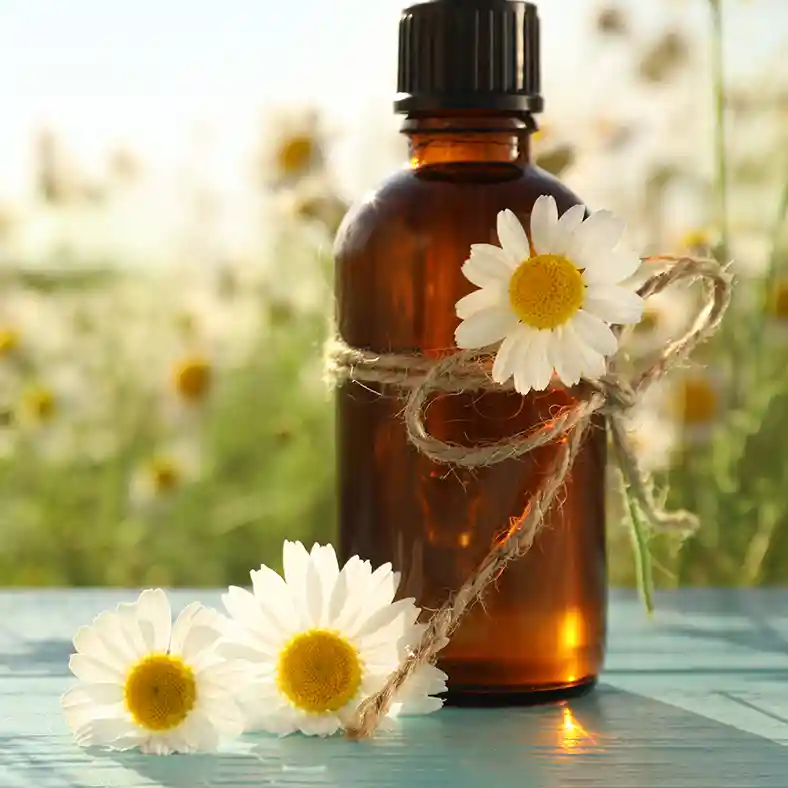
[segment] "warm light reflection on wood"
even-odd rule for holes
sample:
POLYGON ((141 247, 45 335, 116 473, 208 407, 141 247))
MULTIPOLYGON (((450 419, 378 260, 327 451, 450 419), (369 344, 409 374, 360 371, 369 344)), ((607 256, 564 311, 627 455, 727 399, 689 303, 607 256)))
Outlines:
POLYGON ((562 717, 560 729, 560 746, 565 750, 573 750, 584 745, 595 743, 595 739, 576 719, 568 706, 564 706, 562 710, 562 717))

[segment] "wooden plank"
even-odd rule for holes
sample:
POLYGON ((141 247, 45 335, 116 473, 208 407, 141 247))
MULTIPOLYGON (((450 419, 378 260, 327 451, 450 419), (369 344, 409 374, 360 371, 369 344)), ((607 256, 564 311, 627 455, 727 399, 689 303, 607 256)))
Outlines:
MULTIPOLYGON (((72 633, 99 612, 134 597, 136 592, 100 591, 0 593, 0 788, 140 788, 146 786, 239 788, 243 786, 317 786, 394 788, 436 786, 508 788, 787 788, 788 772, 788 592, 679 592, 658 598, 659 612, 653 621, 646 620, 633 594, 612 594, 609 668, 598 692, 565 705, 523 710, 445 710, 428 718, 405 721, 370 742, 355 744, 339 739, 245 737, 224 754, 160 757, 82 751, 72 743, 60 714, 58 697, 73 681, 66 668, 72 633)), ((172 603, 176 609, 194 598, 216 606, 219 593, 175 592, 172 603)))

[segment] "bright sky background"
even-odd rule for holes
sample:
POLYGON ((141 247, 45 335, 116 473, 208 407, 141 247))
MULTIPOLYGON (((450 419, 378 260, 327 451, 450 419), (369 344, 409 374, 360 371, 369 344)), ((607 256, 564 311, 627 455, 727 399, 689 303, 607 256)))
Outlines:
MULTIPOLYGON (((318 103, 341 125, 372 114, 387 117, 394 88, 398 16, 404 0, 96 0, 0 0, 0 185, 14 179, 25 159, 30 130, 45 122, 60 128, 73 146, 89 152, 115 140, 130 142, 152 156, 171 161, 190 155, 200 148, 193 131, 195 119, 209 120, 216 134, 239 147, 249 143, 264 104, 298 101, 318 103)), ((583 82, 600 56, 587 33, 597 0, 542 0, 539 4, 543 21, 545 90, 550 106, 557 107, 582 97, 605 96, 610 90, 609 77, 583 82)), ((788 1, 779 0, 728 0, 728 54, 731 69, 738 73, 761 66, 788 42, 788 1)), ((645 38, 671 23, 703 33, 707 0, 633 0, 619 4, 629 5, 645 38)))

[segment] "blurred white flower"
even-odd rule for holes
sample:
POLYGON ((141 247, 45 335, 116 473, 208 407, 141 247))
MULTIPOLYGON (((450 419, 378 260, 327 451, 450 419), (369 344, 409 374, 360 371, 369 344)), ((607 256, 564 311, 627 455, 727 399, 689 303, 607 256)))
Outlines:
POLYGON ((190 484, 199 479, 205 467, 199 446, 192 442, 182 441, 158 449, 146 457, 139 463, 132 476, 130 487, 130 502, 134 508, 146 509, 163 504, 179 494, 190 484))
POLYGON ((649 402, 633 409, 627 416, 627 430, 631 444, 637 456, 641 469, 649 473, 666 470, 670 467, 675 452, 680 443, 680 431, 676 421, 657 411, 649 402))
POLYGON ((675 286, 645 299, 644 310, 640 322, 627 329, 622 336, 621 344, 632 356, 642 356, 661 349, 670 341, 677 338, 689 328, 693 315, 694 298, 692 292, 687 287, 675 286))
POLYGON ((727 387, 723 376, 715 370, 695 366, 670 374, 660 385, 654 387, 652 397, 660 398, 659 412, 676 425, 680 441, 688 446, 707 443, 722 420, 727 406, 727 387))
POLYGON ((325 159, 325 142, 319 114, 314 108, 281 108, 270 114, 266 120, 265 135, 262 141, 262 149, 260 167, 263 182, 273 186, 290 185, 307 176, 314 174, 322 169, 325 159))

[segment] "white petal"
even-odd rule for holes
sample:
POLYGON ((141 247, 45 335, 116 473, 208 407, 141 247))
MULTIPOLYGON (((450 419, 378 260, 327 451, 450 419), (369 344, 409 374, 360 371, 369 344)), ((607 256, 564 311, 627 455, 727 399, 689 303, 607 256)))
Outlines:
POLYGON ((304 585, 304 598, 306 611, 309 617, 308 623, 310 627, 320 627, 323 625, 324 603, 322 582, 319 570, 313 558, 308 562, 304 585))
POLYGON ((459 324, 455 332, 455 340, 458 347, 463 349, 482 348, 500 341, 510 332, 516 328, 518 321, 515 315, 506 308, 494 307, 477 312, 459 324))
POLYGON ((588 345, 579 335, 575 334, 574 351, 581 359, 582 371, 582 376, 586 378, 595 379, 604 375, 606 371, 606 362, 604 357, 599 353, 588 345))
MULTIPOLYGON (((128 718, 105 718, 92 720, 73 732, 78 745, 83 747, 102 746, 112 746, 117 740, 124 739, 125 743, 130 740, 139 742, 142 738, 140 731, 128 718)), ((128 747, 135 746, 131 743, 128 747)))
MULTIPOLYGON (((403 622, 408 619, 414 618, 419 614, 412 598, 406 598, 393 603, 375 611, 356 629, 348 631, 348 636, 361 640, 389 627, 393 623, 402 617, 403 622)), ((403 624, 403 629, 411 624, 413 620, 408 620, 407 624, 403 624)), ((402 631, 396 637, 401 637, 402 631)))
POLYGON ((286 582, 282 577, 264 564, 259 570, 254 570, 250 573, 255 596, 260 607, 265 610, 266 616, 278 625, 281 632, 289 634, 299 627, 300 623, 293 601, 291 592, 286 582))
POLYGON ((275 653, 277 644, 282 636, 281 630, 268 619, 265 612, 258 603, 256 596, 243 589, 232 585, 222 597, 223 604, 232 618, 241 626, 245 633, 252 637, 255 645, 265 653, 271 654, 275 653))
POLYGON ((503 306, 506 302, 503 296, 503 289, 494 286, 490 286, 472 292, 458 300, 455 307, 457 317, 465 319, 482 310, 499 305, 503 306))
POLYGON ((618 340, 608 324, 596 316, 582 310, 578 310, 570 324, 582 340, 597 352, 605 356, 610 356, 618 350, 618 340))
POLYGON ((530 220, 531 237, 537 254, 545 254, 553 251, 553 241, 557 230, 558 217, 556 201, 552 196, 542 195, 536 201, 532 209, 530 220))
POLYGON ((419 667, 405 684, 399 691, 403 696, 412 696, 418 694, 437 694, 445 691, 447 687, 448 675, 433 665, 427 664, 419 667))
POLYGON ((88 702, 96 705, 110 705, 122 703, 124 699, 124 691, 123 686, 117 683, 85 683, 74 688, 65 694, 62 699, 65 703, 67 698, 70 703, 88 702))
POLYGON ((308 612, 306 608, 306 575, 310 563, 309 554, 301 542, 284 541, 283 550, 283 560, 284 574, 296 611, 300 618, 303 626, 309 626, 310 621, 308 612))
POLYGON ((197 672, 198 682, 220 687, 229 692, 246 687, 250 682, 251 673, 249 667, 246 663, 235 661, 229 661, 213 664, 197 672))
POLYGON ((586 213, 586 207, 582 204, 572 206, 559 218, 556 230, 552 239, 551 253, 562 256, 567 254, 571 247, 574 234, 583 221, 586 213))
POLYGON ((169 755, 176 751, 172 744, 183 746, 179 735, 168 735, 164 734, 158 735, 153 735, 149 734, 140 744, 140 751, 144 754, 148 755, 163 756, 169 755))
POLYGON ((302 733, 306 735, 329 736, 334 734, 340 729, 341 725, 339 717, 332 715, 326 716, 306 716, 298 722, 298 726, 302 733))
POLYGON ((569 256, 574 259, 587 255, 596 256, 609 254, 617 246, 627 225, 611 212, 606 210, 601 210, 593 213, 584 221, 574 234, 569 256))
POLYGON ((497 230, 500 243, 511 264, 517 265, 530 257, 530 246, 527 235, 520 221, 512 211, 507 209, 498 213, 497 220, 497 230))
POLYGON ((419 698, 409 699, 395 703, 392 708, 393 714, 390 716, 420 716, 429 714, 441 709, 444 704, 444 699, 430 696, 425 696, 419 698))
POLYGON ((327 616, 327 625, 332 628, 341 619, 349 601, 349 590, 348 583, 349 573, 343 568, 332 590, 328 605, 327 616))
MULTIPOLYGON (((74 635, 73 642, 75 648, 78 653, 89 655, 99 659, 109 665, 120 670, 128 663, 134 660, 134 655, 130 655, 123 638, 111 639, 111 632, 107 632, 107 625, 101 626, 95 622, 92 626, 81 626, 74 635)), ((110 613, 101 615, 113 615, 110 613)))
POLYGON ((299 723, 302 717, 289 708, 285 708, 271 714, 263 715, 256 713, 251 716, 247 719, 247 731, 263 731, 280 736, 284 736, 296 732, 299 728, 299 723))
POLYGON ((324 545, 314 544, 310 554, 317 566, 325 589, 331 589, 338 578, 339 574, 339 569, 337 557, 334 548, 331 544, 324 545))
POLYGON ((124 673, 120 670, 93 657, 81 654, 75 654, 70 657, 69 663, 69 667, 73 674, 82 681, 89 683, 122 683, 124 680, 124 673))
POLYGON ((293 585, 297 586, 302 585, 305 577, 309 562, 309 554, 303 544, 299 541, 293 541, 285 540, 283 547, 283 562, 285 579, 289 585, 293 585))
POLYGON ((204 652, 214 649, 221 637, 221 633, 210 627, 198 626, 193 626, 183 640, 182 645, 181 654, 186 662, 189 664, 197 663, 201 658, 205 656, 204 652))
POLYGON ((166 594, 162 589, 145 589, 140 595, 136 603, 136 611, 143 633, 147 650, 156 653, 166 653, 169 647, 172 624, 172 614, 170 604, 166 594))
POLYGON ((218 633, 225 629, 226 623, 217 611, 204 607, 200 602, 192 602, 181 611, 173 625, 170 641, 170 652, 174 654, 183 654, 183 643, 193 626, 205 626, 215 629, 218 633))
POLYGON ((217 653, 224 659, 246 661, 255 664, 268 664, 277 657, 273 650, 262 650, 254 645, 229 640, 221 642, 217 646, 217 653))
POLYGON ((616 250, 611 252, 605 252, 601 254, 591 254, 584 252, 575 261, 578 266, 585 269, 583 278, 587 285, 602 284, 616 284, 628 279, 639 269, 641 261, 635 252, 624 250, 616 250))
POLYGON ((118 625, 118 636, 124 640, 136 660, 147 655, 150 651, 146 642, 152 635, 150 624, 145 625, 147 630, 144 634, 140 625, 135 601, 135 603, 122 603, 117 606, 115 614, 118 625))
POLYGON ((500 383, 505 383, 514 373, 514 369, 516 365, 518 357, 519 349, 523 342, 528 342, 532 332, 519 325, 514 331, 506 336, 497 352, 492 371, 492 377, 495 382, 500 383))
POLYGON ((96 718, 125 717, 125 709, 118 703, 118 694, 123 700, 123 690, 119 684, 80 684, 64 693, 61 698, 61 706, 69 729, 74 732, 96 718), (93 689, 97 687, 102 689, 93 689))
POLYGON ((469 258, 465 261, 461 269, 464 276, 472 283, 480 287, 499 286, 508 281, 513 268, 513 263, 501 248, 488 244, 472 244, 469 258))
POLYGON ((390 604, 393 600, 396 593, 400 577, 399 573, 393 572, 392 563, 388 562, 376 568, 370 577, 364 594, 365 600, 364 611, 374 610, 390 604))
POLYGON ((551 338, 551 332, 547 330, 533 330, 527 346, 523 345, 514 375, 516 390, 522 394, 527 393, 529 389, 540 391, 547 388, 552 378, 554 369, 548 356, 548 343, 551 338))
POLYGON ((222 698, 207 698, 194 713, 204 715, 217 730, 225 737, 233 737, 238 736, 242 733, 244 726, 244 718, 240 710, 230 697, 222 698))
POLYGON ((627 324, 639 322, 642 316, 644 305, 644 301, 638 294, 631 290, 617 285, 594 285, 587 288, 583 306, 583 310, 598 317, 608 324, 627 324))
POLYGON ((567 386, 572 386, 578 383, 582 374, 582 358, 575 350, 576 340, 575 333, 570 323, 555 330, 555 337, 548 345, 549 359, 555 370, 556 376, 567 386))

